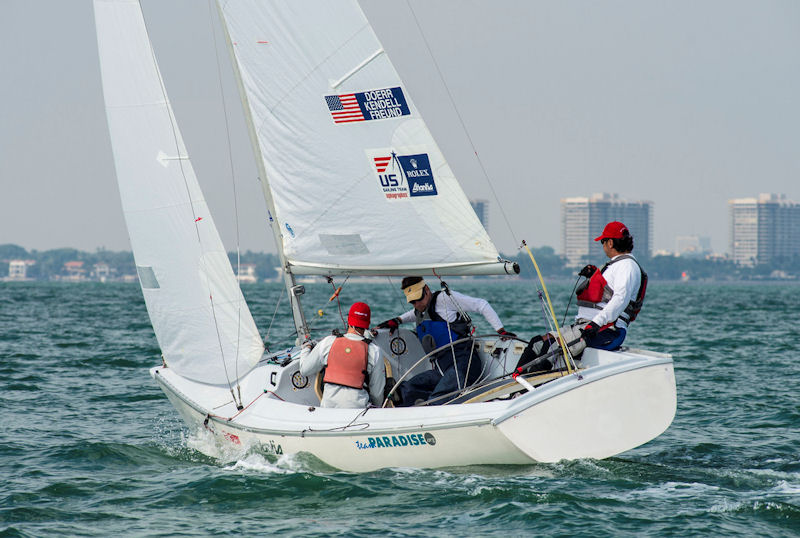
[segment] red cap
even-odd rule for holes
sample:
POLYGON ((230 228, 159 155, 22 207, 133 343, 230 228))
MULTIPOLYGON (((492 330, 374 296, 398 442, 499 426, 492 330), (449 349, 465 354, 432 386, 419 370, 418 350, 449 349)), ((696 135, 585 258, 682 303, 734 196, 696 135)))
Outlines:
POLYGON ((607 224, 604 229, 602 233, 599 237, 595 238, 594 241, 599 241, 603 239, 620 239, 624 237, 624 233, 627 232, 629 236, 630 234, 626 226, 622 223, 618 221, 612 221, 607 224))
POLYGON ((356 302, 350 308, 348 316, 348 325, 355 327, 366 329, 369 328, 371 315, 370 307, 366 303, 360 302, 356 302))

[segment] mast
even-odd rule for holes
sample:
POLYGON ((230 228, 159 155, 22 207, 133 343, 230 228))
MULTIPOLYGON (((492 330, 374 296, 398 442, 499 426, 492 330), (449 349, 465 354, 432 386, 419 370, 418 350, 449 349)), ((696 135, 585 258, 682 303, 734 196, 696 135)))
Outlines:
POLYGON ((215 0, 221 25, 223 30, 236 81, 252 147, 255 155, 259 176, 259 180, 266 203, 270 224, 284 274, 284 284, 291 303, 292 312, 297 334, 296 343, 300 344, 310 332, 300 303, 300 297, 305 291, 303 286, 297 285, 295 278, 283 249, 283 239, 279 224, 276 220, 276 211, 268 180, 263 158, 249 105, 248 100, 231 39, 227 26, 220 1, 215 0))

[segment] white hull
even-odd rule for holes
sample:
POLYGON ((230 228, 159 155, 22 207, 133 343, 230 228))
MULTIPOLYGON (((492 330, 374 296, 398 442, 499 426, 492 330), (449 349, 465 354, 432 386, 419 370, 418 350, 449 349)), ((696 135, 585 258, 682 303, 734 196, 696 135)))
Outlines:
MULTIPOLYGON (((223 442, 254 446, 263 451, 280 454, 306 452, 339 469, 360 472, 389 467, 429 468, 483 464, 525 464, 583 458, 606 458, 637 447, 660 435, 670 424, 676 411, 676 389, 671 356, 647 352, 586 350, 580 375, 565 375, 509 400, 429 407, 353 409, 326 409, 304 403, 292 403, 276 398, 270 387, 281 383, 277 365, 262 364, 241 383, 246 408, 237 414, 227 388, 197 384, 176 375, 168 368, 156 367, 150 372, 190 427, 209 429, 223 442)), ((296 392, 311 390, 309 386, 296 392)))
MULTIPOLYGON (((531 391, 506 376, 516 368, 525 344, 492 337, 476 341, 473 357, 480 361, 482 388, 464 396, 465 403, 413 408, 323 409, 310 380, 299 374, 295 350, 263 357, 263 343, 243 297, 192 168, 159 72, 139 3, 126 0, 94 0, 106 108, 122 202, 148 313, 168 367, 153 368, 152 374, 190 427, 206 427, 221 439, 284 454, 307 452, 338 468, 360 472, 385 467, 436 467, 477 464, 518 464, 615 455, 649 441, 670 426, 677 404, 671 357, 652 353, 584 351, 580 375, 526 377, 531 391), (236 390, 246 407, 238 411, 227 381, 246 371, 236 390)), ((296 2, 217 2, 240 92, 298 335, 309 334, 293 273, 335 275, 461 275, 518 272, 518 266, 503 262, 356 1, 315 3, 312 10, 299 8, 296 2), (370 114, 391 105, 392 115, 370 114)), ((396 381, 432 366, 415 364, 425 355, 415 334, 401 330, 394 336, 383 330, 375 339, 396 381)))

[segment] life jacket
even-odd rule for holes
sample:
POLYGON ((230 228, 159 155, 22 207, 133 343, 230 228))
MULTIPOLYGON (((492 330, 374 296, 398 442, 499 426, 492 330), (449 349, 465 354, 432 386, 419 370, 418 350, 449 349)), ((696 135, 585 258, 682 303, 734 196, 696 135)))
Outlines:
POLYGON ((368 349, 369 344, 363 340, 354 340, 344 337, 337 337, 332 344, 328 355, 327 364, 323 381, 329 383, 360 389, 364 389, 367 377, 368 349))
POLYGON ((619 317, 627 324, 635 320, 641 310, 645 296, 648 278, 638 261, 631 255, 623 254, 607 262, 602 268, 598 270, 576 290, 578 306, 601 309, 599 303, 607 303, 612 297, 614 292, 609 286, 602 273, 612 264, 625 259, 632 259, 639 268, 641 275, 641 283, 635 298, 631 300, 619 317))
POLYGON ((469 332, 471 320, 468 316, 463 316, 459 313, 454 321, 449 323, 435 311, 436 302, 442 291, 438 291, 433 293, 431 300, 425 312, 415 312, 417 325, 416 327, 417 335, 422 344, 425 351, 429 352, 466 336, 469 332), (429 343, 432 338, 433 346, 429 343))

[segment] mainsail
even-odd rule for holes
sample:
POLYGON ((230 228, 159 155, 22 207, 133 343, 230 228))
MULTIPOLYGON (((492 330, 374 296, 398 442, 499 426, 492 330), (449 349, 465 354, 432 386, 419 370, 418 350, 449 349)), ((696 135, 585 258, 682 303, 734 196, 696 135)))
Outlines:
POLYGON ((147 33, 139 2, 135 0, 95 0, 94 4, 101 69, 107 116, 123 208, 147 309, 166 363, 182 376, 206 383, 231 384, 250 370, 262 355, 263 344, 237 282, 191 165, 164 88, 147 33))
POLYGON ((442 274, 507 273, 507 264, 498 263, 498 252, 478 219, 393 66, 356 1, 302 0, 227 0, 218 4, 240 76, 244 100, 262 171, 270 187, 266 195, 275 213, 270 215, 280 229, 278 243, 293 274, 397 274, 429 272, 432 267, 442 274))

